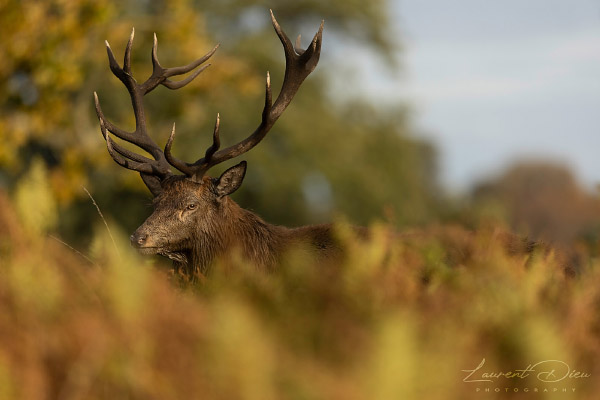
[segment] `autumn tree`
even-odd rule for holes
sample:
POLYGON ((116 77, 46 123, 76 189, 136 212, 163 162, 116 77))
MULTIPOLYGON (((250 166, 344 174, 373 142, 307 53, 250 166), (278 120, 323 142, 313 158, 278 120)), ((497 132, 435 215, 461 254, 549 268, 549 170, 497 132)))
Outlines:
POLYGON ((506 170, 501 176, 479 184, 473 191, 473 205, 484 216, 494 215, 498 219, 507 221, 512 230, 529 235, 533 238, 545 240, 558 244, 571 245, 579 241, 596 242, 600 224, 600 199, 581 186, 573 174, 567 167, 549 162, 526 162, 514 165, 506 170))

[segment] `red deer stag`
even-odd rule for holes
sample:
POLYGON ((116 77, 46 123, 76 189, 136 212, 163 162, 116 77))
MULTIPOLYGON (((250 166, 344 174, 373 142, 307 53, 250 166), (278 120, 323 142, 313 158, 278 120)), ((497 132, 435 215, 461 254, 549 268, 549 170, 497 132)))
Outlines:
POLYGON ((244 140, 220 151, 219 124, 218 114, 214 128, 212 143, 203 157, 192 163, 183 162, 171 155, 175 124, 163 151, 148 134, 142 97, 161 84, 170 89, 181 89, 199 75, 208 65, 198 68, 214 54, 218 46, 199 59, 183 67, 163 68, 157 59, 157 41, 155 35, 152 53, 153 73, 144 83, 138 84, 132 75, 130 58, 134 32, 130 36, 125 52, 123 67, 119 66, 107 41, 106 43, 110 68, 113 73, 126 87, 130 95, 136 122, 135 132, 127 132, 105 119, 97 96, 94 92, 96 110, 101 130, 111 157, 121 166, 139 172, 142 179, 154 196, 154 211, 131 236, 131 244, 144 254, 158 254, 173 259, 175 270, 191 275, 205 274, 214 259, 231 251, 238 251, 252 263, 263 269, 274 269, 281 255, 292 245, 304 245, 314 249, 319 257, 328 257, 337 250, 329 225, 306 226, 292 229, 267 223, 253 213, 240 207, 228 196, 240 187, 246 171, 246 162, 242 161, 224 172, 219 178, 213 179, 206 175, 211 167, 246 153, 263 139, 290 103, 304 80, 315 69, 320 56, 323 22, 306 51, 300 48, 300 36, 294 46, 271 13, 272 24, 284 48, 286 65, 283 83, 279 95, 273 103, 269 76, 267 72, 265 101, 260 125, 244 140), (153 159, 132 152, 114 141, 110 134, 138 146, 151 155, 153 159), (183 80, 173 81, 168 78, 188 73, 195 71, 183 80), (171 172, 171 166, 185 175, 176 175, 171 172))

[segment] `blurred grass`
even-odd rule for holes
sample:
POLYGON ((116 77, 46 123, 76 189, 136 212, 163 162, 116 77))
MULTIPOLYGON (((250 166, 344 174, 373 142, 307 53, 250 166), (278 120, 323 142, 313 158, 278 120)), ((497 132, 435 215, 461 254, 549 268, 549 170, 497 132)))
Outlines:
POLYGON ((195 284, 186 283, 128 249, 126 235, 113 230, 118 250, 100 221, 95 238, 86 253, 91 262, 47 235, 53 224, 44 222, 48 212, 27 212, 52 196, 43 189, 43 170, 33 170, 12 199, 0 194, 0 399, 412 399, 529 398, 594 399, 599 391, 600 327, 600 271, 597 260, 586 259, 578 276, 565 278, 562 257, 551 251, 540 251, 531 255, 507 255, 502 232, 489 228, 474 234, 456 227, 442 227, 396 237, 385 225, 373 226, 370 241, 359 241, 341 224, 339 233, 346 247, 346 262, 334 265, 315 265, 304 258, 291 255, 281 270, 273 274, 259 273, 236 258, 219 263, 211 277, 195 284), (475 368, 485 357, 485 371, 512 371, 543 360, 559 359, 592 377, 543 384, 533 376, 523 379, 501 379, 491 384, 465 383, 466 370, 475 368), (520 389, 518 393, 504 391, 504 387, 520 389), (491 393, 476 392, 490 387, 491 393), (540 391, 524 393, 523 388, 540 391))

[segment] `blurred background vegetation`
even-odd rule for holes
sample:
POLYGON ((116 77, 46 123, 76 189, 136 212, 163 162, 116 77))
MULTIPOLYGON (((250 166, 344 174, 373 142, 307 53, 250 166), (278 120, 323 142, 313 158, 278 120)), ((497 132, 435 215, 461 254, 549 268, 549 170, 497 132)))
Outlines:
MULTIPOLYGON (((365 48, 393 71, 402 67, 395 55, 403 41, 392 33, 385 0, 362 2, 211 0, 134 1, 82 0, 0 1, 0 264, 0 398, 187 398, 201 390, 205 398, 340 398, 467 398, 473 389, 462 384, 460 371, 488 355, 491 369, 513 369, 544 358, 564 358, 581 369, 598 374, 600 321, 597 312, 600 296, 597 260, 600 211, 599 194, 583 188, 567 167, 547 162, 523 162, 458 196, 445 194, 438 181, 436 147, 420 138, 411 123, 410 104, 399 103, 382 109, 360 97, 338 98, 332 76, 348 74, 346 85, 352 85, 351 67, 362 61, 350 53, 339 59, 330 56, 338 43, 365 48), (137 174, 117 166, 106 152, 93 108, 92 93, 97 90, 107 117, 129 130, 135 125, 127 92, 109 70, 103 41, 107 38, 119 59, 133 26, 136 32, 132 56, 134 73, 140 81, 149 75, 152 32, 158 33, 160 61, 166 66, 183 65, 221 43, 210 68, 185 89, 173 92, 161 87, 146 97, 151 134, 162 147, 174 121, 179 132, 173 151, 183 159, 196 160, 209 145, 216 112, 221 114, 221 140, 228 145, 248 135, 260 121, 265 72, 269 70, 276 89, 283 76, 283 54, 267 14, 270 7, 290 37, 302 32, 305 46, 322 19, 326 20, 321 63, 267 138, 246 156, 250 169, 235 200, 273 223, 293 226, 341 218, 362 225, 383 222, 396 232, 419 227, 431 233, 407 243, 389 243, 382 234, 366 245, 346 238, 352 257, 330 279, 314 268, 291 266, 275 277, 257 276, 241 267, 198 288, 175 289, 166 272, 150 268, 127 248, 127 236, 150 214, 150 195, 137 174), (534 259, 505 256, 493 239, 496 228, 540 239, 579 254, 582 280, 566 282, 560 273, 560 259, 549 253, 534 259), (115 234, 116 250, 83 186, 93 194, 115 234), (458 226, 481 231, 477 236, 458 226)), ((599 387, 588 380, 571 385, 596 394, 599 387)))

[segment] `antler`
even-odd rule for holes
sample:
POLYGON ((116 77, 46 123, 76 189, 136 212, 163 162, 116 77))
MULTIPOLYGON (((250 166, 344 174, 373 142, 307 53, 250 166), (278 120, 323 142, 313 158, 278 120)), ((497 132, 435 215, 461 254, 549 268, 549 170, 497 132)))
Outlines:
MULTIPOLYGON (((119 128, 105 118, 96 92, 94 92, 95 106, 102 134, 105 139, 109 153, 118 164, 126 168, 140 172, 142 178, 152 193, 156 196, 161 190, 160 182, 171 175, 169 158, 147 133, 147 128, 143 105, 143 96, 150 92, 161 84, 170 89, 174 90, 184 87, 199 75, 199 74, 211 64, 203 66, 181 81, 173 81, 168 78, 185 74, 195 69, 209 59, 217 49, 218 45, 202 57, 182 67, 164 68, 160 65, 157 55, 157 39, 155 33, 152 51, 153 73, 143 84, 138 84, 131 73, 131 50, 135 31, 132 30, 125 52, 123 65, 122 69, 116 60, 108 42, 106 44, 110 68, 113 73, 126 87, 130 95, 135 117, 136 125, 134 132, 129 132, 119 128), (133 152, 114 142, 110 137, 109 132, 122 139, 136 145, 154 157, 151 159, 133 152)), ((177 163, 170 164, 177 168, 177 163)), ((187 169, 181 172, 188 173, 187 169)))
POLYGON ((272 103, 272 94, 269 74, 267 71, 265 101, 261 123, 252 134, 242 141, 223 150, 219 150, 220 145, 219 132, 219 117, 218 115, 213 134, 213 143, 206 152, 204 157, 191 164, 176 159, 171 155, 170 150, 175 131, 173 130, 165 148, 165 156, 169 163, 195 180, 199 181, 202 177, 211 167, 247 152, 259 143, 266 135, 290 103, 304 80, 315 68, 320 57, 324 22, 322 21, 319 29, 308 48, 304 50, 300 49, 300 36, 298 36, 295 49, 290 40, 280 26, 271 9, 271 19, 275 30, 283 46, 285 54, 286 65, 284 78, 281 90, 276 100, 272 103))
POLYGON ((277 98, 273 104, 269 72, 267 71, 265 101, 261 122, 252 134, 242 141, 220 151, 219 129, 220 119, 218 114, 213 133, 213 142, 203 157, 193 163, 187 163, 176 158, 170 153, 175 133, 175 124, 163 152, 147 133, 143 104, 143 96, 161 84, 173 90, 183 87, 189 83, 211 64, 204 65, 182 81, 170 81, 170 77, 185 74, 195 69, 209 59, 217 49, 218 45, 202 57, 185 66, 170 68, 162 68, 157 57, 157 40, 155 34, 152 52, 153 73, 144 83, 138 84, 131 74, 131 63, 130 58, 134 32, 132 32, 125 51, 123 67, 121 68, 116 60, 108 42, 106 42, 110 68, 114 75, 119 78, 126 87, 131 97, 136 123, 136 131, 128 132, 116 126, 105 118, 100 106, 97 94, 94 93, 95 104, 102 134, 106 141, 109 153, 119 165, 139 172, 143 180, 154 195, 160 194, 162 180, 172 175, 170 165, 198 182, 211 167, 247 152, 259 143, 266 135, 290 103, 304 80, 315 68, 320 57, 322 39, 323 21, 308 48, 304 50, 300 49, 300 36, 298 36, 295 48, 276 20, 271 9, 272 24, 284 48, 286 66, 282 88, 277 98), (118 144, 110 137, 109 132, 122 139, 136 145, 150 154, 153 159, 135 153, 118 144))

